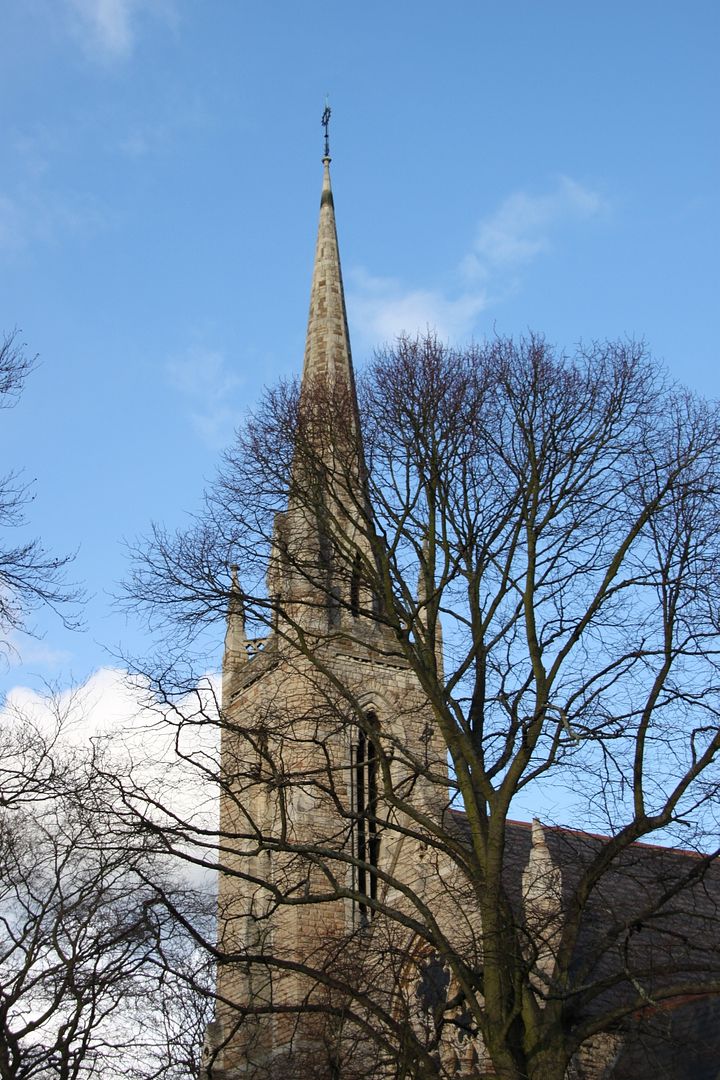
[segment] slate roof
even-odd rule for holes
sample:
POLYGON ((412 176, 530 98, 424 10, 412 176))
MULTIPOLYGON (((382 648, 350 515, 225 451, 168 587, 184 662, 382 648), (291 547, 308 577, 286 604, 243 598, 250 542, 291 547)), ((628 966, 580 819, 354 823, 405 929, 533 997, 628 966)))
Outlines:
MULTIPOLYGON (((720 861, 694 852, 637 843, 628 847, 601 877, 585 908, 571 970, 571 984, 565 995, 569 1019, 582 1020, 607 1012, 631 1011, 617 1018, 616 1029, 624 1035, 623 1051, 607 1076, 613 1080, 720 1080, 720 861), (704 991, 698 995, 686 992, 690 987, 704 991)), ((553 863, 561 869, 563 906, 567 910, 582 874, 608 843, 606 837, 547 825, 542 831, 553 863)), ((522 920, 522 874, 528 864, 532 844, 530 823, 510 821, 506 833, 506 886, 518 918, 522 920)), ((454 813, 456 828, 468 831, 464 813, 454 813)))

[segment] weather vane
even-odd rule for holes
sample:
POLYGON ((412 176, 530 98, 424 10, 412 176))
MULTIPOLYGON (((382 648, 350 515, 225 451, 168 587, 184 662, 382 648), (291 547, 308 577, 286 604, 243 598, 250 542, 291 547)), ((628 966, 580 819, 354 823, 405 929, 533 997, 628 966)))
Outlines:
POLYGON ((331 110, 326 96, 325 108, 322 117, 321 123, 324 128, 324 157, 329 159, 329 125, 331 114, 331 110))

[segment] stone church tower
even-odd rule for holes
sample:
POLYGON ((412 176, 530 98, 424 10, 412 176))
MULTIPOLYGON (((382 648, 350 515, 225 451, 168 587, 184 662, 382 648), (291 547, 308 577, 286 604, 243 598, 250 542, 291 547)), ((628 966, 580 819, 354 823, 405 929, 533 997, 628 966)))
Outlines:
MULTIPOLYGON (((370 939, 379 926, 378 904, 403 905, 395 881, 415 882, 422 871, 422 845, 402 829, 404 797, 434 815, 447 795, 436 777, 446 770, 444 748, 433 733, 426 702, 397 647, 395 632, 382 621, 382 601, 364 583, 364 570, 375 558, 330 176, 330 159, 326 149, 294 459, 286 509, 276 514, 267 574, 268 632, 262 639, 246 638, 242 598, 236 576, 228 614, 222 682, 223 712, 219 941, 227 961, 219 966, 217 1019, 210 1027, 206 1050, 207 1076, 220 1079, 350 1076, 343 1064, 342 989, 368 961, 370 939), (434 764, 435 785, 417 779, 416 759, 434 764)), ((387 984, 388 1010, 395 984, 387 984)))

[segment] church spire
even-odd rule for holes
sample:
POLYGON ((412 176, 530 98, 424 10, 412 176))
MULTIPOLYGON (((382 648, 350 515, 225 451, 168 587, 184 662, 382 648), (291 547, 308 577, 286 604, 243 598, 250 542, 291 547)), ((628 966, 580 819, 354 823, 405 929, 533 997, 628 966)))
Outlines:
POLYGON ((326 105, 322 123, 325 129, 321 202, 310 302, 303 372, 303 391, 309 391, 314 384, 328 391, 345 389, 355 398, 354 380, 331 183, 328 128, 331 109, 326 105))
POLYGON ((268 593, 286 603, 302 605, 292 616, 308 625, 336 627, 347 610, 356 618, 362 605, 361 567, 363 551, 371 559, 366 530, 371 517, 366 488, 366 477, 331 185, 328 131, 329 111, 327 105, 322 120, 325 133, 322 189, 298 415, 298 426, 287 510, 278 513, 268 572, 268 593))

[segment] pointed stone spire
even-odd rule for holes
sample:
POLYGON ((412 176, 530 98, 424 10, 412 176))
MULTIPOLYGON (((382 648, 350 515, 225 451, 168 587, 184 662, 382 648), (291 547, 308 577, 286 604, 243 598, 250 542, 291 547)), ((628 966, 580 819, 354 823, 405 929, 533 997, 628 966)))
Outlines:
POLYGON ((313 385, 320 385, 329 391, 344 386, 355 401, 355 388, 334 208, 330 177, 330 158, 326 155, 323 159, 323 176, 318 233, 315 254, 303 371, 303 392, 313 385))
POLYGON ((362 535, 362 523, 370 518, 366 498, 366 478, 331 184, 327 136, 328 106, 322 118, 326 136, 319 221, 312 280, 300 400, 300 426, 303 431, 296 447, 292 468, 294 479, 286 511, 277 517, 267 592, 292 605, 292 619, 308 628, 324 631, 338 627, 344 605, 356 616, 359 600, 355 569, 357 552, 361 546, 369 559, 372 555, 362 535))
POLYGON ((238 566, 234 564, 230 567, 231 573, 231 583, 227 610, 226 629, 222 667, 222 699, 224 708, 228 708, 236 683, 236 677, 241 666, 247 662, 248 657, 242 594, 238 578, 238 566))

